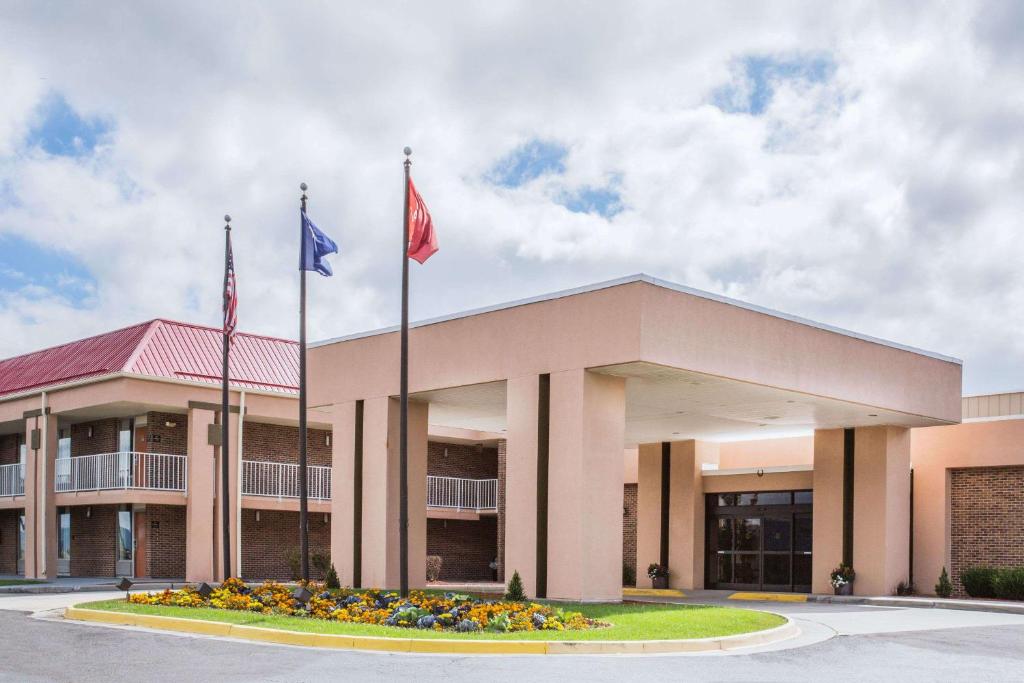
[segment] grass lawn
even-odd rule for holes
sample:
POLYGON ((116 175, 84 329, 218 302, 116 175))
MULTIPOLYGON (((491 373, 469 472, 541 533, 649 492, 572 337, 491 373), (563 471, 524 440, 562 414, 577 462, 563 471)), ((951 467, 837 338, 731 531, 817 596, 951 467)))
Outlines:
POLYGON ((81 604, 82 608, 213 621, 302 632, 386 637, 494 640, 647 640, 690 639, 727 636, 773 628, 784 623, 783 618, 773 614, 744 609, 695 605, 632 603, 578 604, 572 603, 556 603, 562 607, 611 624, 608 628, 566 632, 546 631, 507 633, 478 632, 470 634, 334 622, 326 620, 215 609, 130 604, 121 599, 81 604))
POLYGON ((43 583, 43 581, 30 579, 0 579, 0 586, 7 586, 26 585, 43 583))

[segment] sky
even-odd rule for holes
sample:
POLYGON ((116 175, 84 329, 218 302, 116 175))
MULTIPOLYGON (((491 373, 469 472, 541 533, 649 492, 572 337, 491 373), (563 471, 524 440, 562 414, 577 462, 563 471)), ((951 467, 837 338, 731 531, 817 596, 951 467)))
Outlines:
POLYGON ((309 216, 340 245, 332 277, 309 276, 309 339, 322 339, 395 324, 399 316, 403 146, 412 147, 412 173, 437 227, 441 250, 424 265, 412 264, 411 317, 422 319, 642 272, 777 310, 964 359, 964 393, 1024 390, 1024 7, 1016 1, 863 3, 491 2, 484 3, 178 2, 91 3, 8 0, 0 12, 0 358, 157 317, 220 325, 224 213, 231 213, 241 330, 297 338, 299 182, 309 183, 309 216))

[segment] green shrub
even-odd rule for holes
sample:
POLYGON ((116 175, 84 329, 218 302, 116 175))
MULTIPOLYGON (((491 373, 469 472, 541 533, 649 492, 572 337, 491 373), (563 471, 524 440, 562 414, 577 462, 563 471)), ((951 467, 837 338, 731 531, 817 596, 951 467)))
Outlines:
POLYGON ((1016 568, 997 569, 993 581, 993 586, 995 597, 1011 600, 1024 600, 1024 567, 1014 567, 1016 568))
POLYGON ((979 566, 977 567, 970 567, 961 572, 960 580, 965 592, 971 597, 982 598, 990 598, 995 597, 994 581, 999 571, 995 568, 986 566, 979 566))
POLYGON ((325 576, 325 587, 328 589, 340 589, 340 581, 333 563, 331 563, 330 567, 325 576))
POLYGON ((948 598, 952 594, 953 588, 948 575, 946 568, 943 566, 938 582, 934 588, 936 595, 943 598, 948 598))
POLYGON ((284 558, 289 567, 292 582, 300 579, 301 569, 301 555, 298 548, 290 548, 284 552, 284 558))
POLYGON ((325 578, 329 572, 332 565, 329 554, 318 552, 313 552, 310 556, 310 563, 314 577, 321 577, 325 578))
POLYGON ((636 574, 634 568, 624 562, 622 569, 622 582, 623 586, 634 587, 636 584, 636 574))
POLYGON ((528 599, 525 594, 521 578, 517 571, 514 571, 511 579, 508 584, 504 598, 508 601, 515 602, 524 602, 528 599))

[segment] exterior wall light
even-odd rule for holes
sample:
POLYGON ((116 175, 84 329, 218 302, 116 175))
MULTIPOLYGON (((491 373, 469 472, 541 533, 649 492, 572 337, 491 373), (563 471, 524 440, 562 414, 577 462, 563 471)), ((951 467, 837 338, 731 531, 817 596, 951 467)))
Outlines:
POLYGON ((255 520, 258 524, 260 521, 260 510, 256 510, 255 513, 255 520))
POLYGON ((87 427, 87 438, 92 438, 94 434, 94 430, 92 426, 91 425, 87 427))
POLYGON ((177 423, 173 421, 166 421, 165 423, 165 427, 168 428, 175 428, 177 427, 177 423))
POLYGON ((329 432, 325 437, 325 445, 329 447, 330 445, 331 447, 331 435, 329 432))
POLYGON ((86 519, 91 518, 91 506, 87 506, 86 509, 86 519))

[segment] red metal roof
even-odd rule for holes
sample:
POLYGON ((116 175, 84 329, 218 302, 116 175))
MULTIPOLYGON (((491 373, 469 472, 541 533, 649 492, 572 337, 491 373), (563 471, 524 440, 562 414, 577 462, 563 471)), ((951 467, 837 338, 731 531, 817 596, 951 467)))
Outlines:
MULTIPOLYGON (((221 333, 219 329, 166 320, 157 319, 100 335, 0 361, 0 396, 60 385, 87 378, 120 373, 125 373, 218 384, 221 380, 221 333)), ((298 387, 298 344, 293 341, 238 332, 232 346, 230 360, 231 385, 236 387, 295 393, 298 387)))

